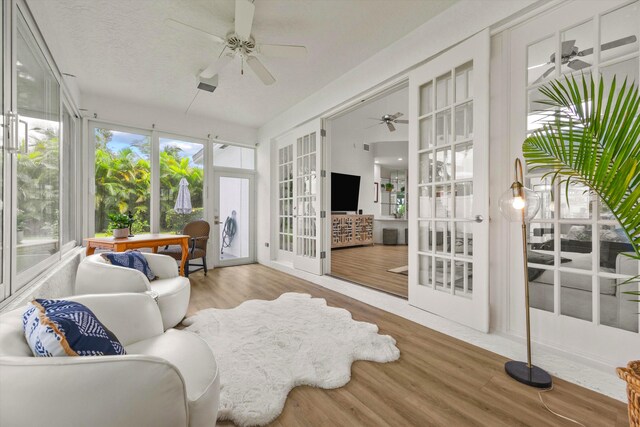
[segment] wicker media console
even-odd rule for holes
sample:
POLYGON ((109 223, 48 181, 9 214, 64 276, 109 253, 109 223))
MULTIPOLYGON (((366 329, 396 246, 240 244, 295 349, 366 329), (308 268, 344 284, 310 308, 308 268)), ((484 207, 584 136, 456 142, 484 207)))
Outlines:
POLYGON ((374 215, 343 214, 332 215, 332 248, 337 248, 363 245, 374 244, 373 235, 374 215))

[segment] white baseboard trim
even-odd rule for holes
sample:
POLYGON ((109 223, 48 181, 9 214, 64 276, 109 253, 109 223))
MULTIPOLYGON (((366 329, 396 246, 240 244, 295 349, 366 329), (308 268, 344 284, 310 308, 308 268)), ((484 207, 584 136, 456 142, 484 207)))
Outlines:
MULTIPOLYGON (((401 317, 476 346, 514 360, 526 360, 526 348, 523 340, 518 337, 495 332, 486 334, 428 312, 410 305, 405 299, 328 276, 320 276, 295 269, 289 264, 272 261, 260 263, 266 266, 305 280, 401 317)), ((623 402, 627 402, 625 383, 617 377, 613 368, 555 348, 535 343, 532 350, 535 364, 557 377, 613 398, 623 402)))

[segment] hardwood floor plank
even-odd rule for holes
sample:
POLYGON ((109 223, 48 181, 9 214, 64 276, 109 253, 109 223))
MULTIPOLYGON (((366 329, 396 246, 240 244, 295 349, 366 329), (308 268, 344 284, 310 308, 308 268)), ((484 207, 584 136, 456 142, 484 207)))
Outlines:
POLYGON ((388 270, 408 265, 408 247, 404 245, 371 245, 369 246, 335 249, 331 250, 331 275, 406 298, 408 297, 408 276, 402 274, 389 272, 388 270))
MULTIPOLYGON (((290 393, 282 413, 271 425, 276 426, 471 426, 576 426, 549 413, 540 402, 536 390, 513 381, 504 372, 505 358, 337 293, 261 265, 254 265, 211 269, 206 277, 200 272, 191 275, 192 293, 188 315, 209 307, 232 308, 249 299, 274 300, 284 292, 301 292, 326 299, 329 305, 348 309, 355 320, 378 324, 381 334, 388 334, 396 339, 402 355, 398 361, 385 364, 361 361, 352 364, 352 379, 345 387, 329 390, 298 386, 290 393)), ((542 394, 545 401, 553 410, 592 426, 626 426, 626 405, 615 400, 559 379, 554 379, 554 390, 542 394)), ((222 422, 221 426, 232 426, 231 422, 222 422)))

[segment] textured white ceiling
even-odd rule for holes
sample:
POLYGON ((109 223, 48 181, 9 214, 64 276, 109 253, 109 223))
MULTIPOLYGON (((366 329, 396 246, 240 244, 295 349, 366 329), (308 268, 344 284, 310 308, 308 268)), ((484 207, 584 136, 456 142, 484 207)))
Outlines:
MULTIPOLYGON (((185 111, 196 93, 196 74, 218 56, 222 47, 203 38, 169 28, 162 22, 169 17, 223 36, 233 27, 234 1, 229 0, 27 0, 44 36, 62 72, 75 74, 82 93, 107 96, 137 103, 185 111)), ((218 89, 213 93, 199 92, 189 112, 254 127, 259 126, 321 88, 353 67, 416 28, 451 5, 455 0, 255 0, 256 9, 252 34, 258 43, 298 44, 307 46, 308 54, 304 59, 260 58, 278 81, 273 86, 263 86, 248 69, 241 76, 239 58, 220 73, 218 89)))

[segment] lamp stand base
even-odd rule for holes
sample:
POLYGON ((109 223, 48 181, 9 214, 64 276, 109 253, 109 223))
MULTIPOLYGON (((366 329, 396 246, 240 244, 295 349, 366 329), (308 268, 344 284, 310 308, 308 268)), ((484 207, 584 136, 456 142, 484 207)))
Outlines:
POLYGON ((552 378, 545 370, 533 365, 529 368, 526 362, 514 361, 505 362, 505 370, 508 375, 517 381, 532 387, 541 388, 550 388, 552 385, 552 378))

